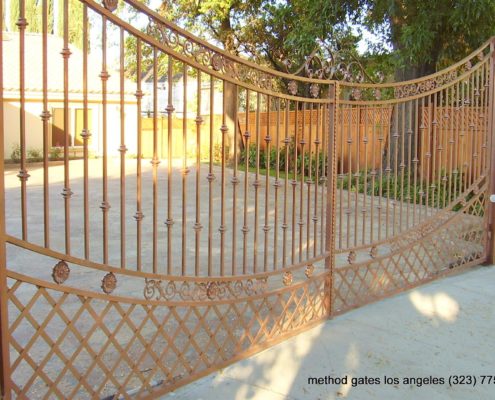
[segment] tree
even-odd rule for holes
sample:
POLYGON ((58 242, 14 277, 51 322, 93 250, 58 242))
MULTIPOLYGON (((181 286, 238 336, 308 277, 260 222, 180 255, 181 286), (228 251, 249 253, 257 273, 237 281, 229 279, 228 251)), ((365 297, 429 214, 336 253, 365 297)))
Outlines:
MULTIPOLYGON (((83 4, 78 0, 66 0, 69 1, 69 21, 66 22, 69 23, 69 42, 75 45, 76 47, 81 48, 83 47, 83 4)), ((64 33, 64 0, 58 0, 58 27, 57 32, 58 36, 63 37, 64 33)))
MULTIPOLYGON (((363 25, 375 33, 381 35, 384 43, 391 45, 393 50, 389 54, 395 66, 394 80, 399 81, 413 79, 433 73, 463 58, 476 49, 491 36, 495 34, 495 2, 491 0, 439 0, 427 2, 420 0, 360 0, 358 8, 352 11, 363 25), (365 10, 364 16, 359 18, 360 10, 365 10)), ((391 130, 388 139, 391 143, 387 146, 391 154, 383 153, 384 166, 393 170, 395 166, 410 165, 409 155, 416 153, 414 148, 409 149, 409 142, 413 148, 418 139, 413 136, 410 142, 404 140, 405 152, 400 152, 398 137, 406 138, 406 132, 395 132, 395 127, 401 127, 401 121, 408 121, 408 117, 413 111, 413 102, 406 102, 403 106, 393 110, 390 124, 391 130)), ((417 132, 416 126, 417 121, 412 119, 406 130, 417 132)))
MULTIPOLYGON (((319 9, 310 7, 307 1, 299 0, 288 2, 275 2, 268 0, 207 0, 196 2, 185 0, 163 0, 159 13, 169 20, 178 21, 184 27, 200 36, 213 40, 230 53, 248 58, 262 65, 268 66, 276 70, 287 70, 283 60, 291 60, 295 66, 301 65, 306 56, 319 49, 329 49, 333 52, 344 47, 354 51, 357 40, 348 26, 343 23, 348 13, 348 8, 344 1, 321 1, 319 9)), ((234 117, 234 103, 229 101, 226 110, 229 135, 227 142, 231 157, 234 150, 232 145, 235 128, 234 117)), ((235 86, 226 81, 223 95, 230 99, 234 94, 235 86)), ((128 49, 134 46, 133 40, 129 38, 128 49)), ((132 73, 135 69, 131 64, 126 69, 132 73)), ((150 64, 145 59, 143 64, 150 64)))
MULTIPOLYGON (((43 4, 41 0, 26 0, 25 5, 25 17, 28 24, 26 28, 26 32, 32 32, 41 33, 43 28, 42 23, 42 11, 43 4)), ((12 0, 10 3, 9 18, 10 22, 9 27, 11 31, 18 31, 18 28, 16 24, 19 18, 20 10, 20 2, 17 0, 12 0)), ((47 24, 47 34, 53 34, 54 26, 54 0, 47 0, 48 13, 47 24)))
POLYGON ((359 9, 354 8, 352 13, 361 13, 360 9, 366 10, 361 22, 374 32, 383 36, 386 41, 393 46, 393 54, 396 61, 396 71, 395 78, 399 80, 410 79, 431 73, 454 62, 470 53, 491 36, 495 34, 495 26, 492 22, 495 18, 495 2, 491 0, 437 0, 433 1, 413 0, 359 0, 359 9))

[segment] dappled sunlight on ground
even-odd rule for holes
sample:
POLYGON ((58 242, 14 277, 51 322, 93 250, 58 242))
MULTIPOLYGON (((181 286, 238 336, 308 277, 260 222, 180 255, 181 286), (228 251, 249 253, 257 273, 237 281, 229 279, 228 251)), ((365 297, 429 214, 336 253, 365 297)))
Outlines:
MULTIPOLYGON (((236 380, 242 381, 237 383, 239 386, 233 399, 238 400, 248 399, 253 397, 253 383, 257 386, 267 388, 277 393, 286 393, 290 391, 298 375, 304 372, 303 363, 311 352, 316 339, 320 336, 323 325, 320 325, 308 331, 303 335, 295 336, 290 342, 291 351, 282 348, 276 347, 263 352, 256 356, 257 363, 244 363, 241 361, 237 366, 236 380)), ((226 382, 220 377, 214 381, 213 386, 222 386, 226 382)))
POLYGON ((452 387, 447 383, 427 383, 430 378, 441 378, 447 382, 450 375, 488 374, 492 364, 494 341, 493 331, 495 313, 493 313, 495 268, 482 268, 436 281, 422 287, 349 312, 254 356, 236 363, 220 372, 181 388, 162 398, 168 400, 216 400, 220 399, 281 400, 304 400, 308 399, 331 400, 345 399, 358 400, 398 399, 403 400, 430 399, 454 400, 495 398, 495 385, 479 385, 475 387, 463 385, 452 387), (342 378, 347 378, 347 383, 342 382, 342 378))
POLYGON ((435 323, 444 322, 452 323, 455 322, 458 316, 460 307, 458 302, 446 293, 441 292, 430 295, 421 293, 418 289, 409 294, 409 298, 414 307, 422 314, 432 319, 435 323))

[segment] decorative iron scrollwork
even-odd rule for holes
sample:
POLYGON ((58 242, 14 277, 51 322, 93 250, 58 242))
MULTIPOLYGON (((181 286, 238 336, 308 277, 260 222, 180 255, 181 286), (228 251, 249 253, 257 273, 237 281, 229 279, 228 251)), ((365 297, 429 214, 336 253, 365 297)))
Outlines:
POLYGON ((376 246, 372 246, 370 250, 369 254, 371 258, 376 258, 376 257, 378 254, 378 248, 376 246))
POLYGON ((310 93, 312 97, 317 98, 318 98, 320 93, 320 89, 319 85, 315 83, 310 85, 310 93))
POLYGON ((53 268, 52 273, 52 277, 55 283, 60 284, 64 283, 69 277, 70 273, 70 269, 65 261, 59 261, 53 268))
POLYGON ((292 272, 288 271, 284 273, 283 278, 283 283, 285 286, 289 286, 291 285, 293 281, 293 277, 292 272))
POLYGON ((113 292, 117 286, 117 279, 115 275, 111 272, 107 274, 106 274, 102 280, 101 287, 104 293, 109 294, 113 292))
POLYGON ((353 264, 356 260, 356 252, 354 251, 350 251, 349 255, 348 256, 347 260, 349 264, 353 264))
POLYGON ((298 86, 296 81, 293 80, 288 83, 288 90, 289 94, 294 95, 296 95, 298 90, 298 86))
POLYGON ((103 0, 103 5, 108 11, 113 12, 117 9, 118 4, 118 0, 103 0))
POLYGON ((305 275, 308 279, 312 277, 314 272, 315 266, 311 264, 312 265, 308 265, 305 270, 305 275))
POLYGON ((220 300, 238 298, 244 296, 250 296, 264 293, 267 288, 267 278, 263 278, 234 281, 214 281, 204 282, 172 281, 165 282, 158 280, 145 278, 145 284, 143 294, 145 299, 149 300, 153 299, 170 301, 175 300, 189 301, 220 300))

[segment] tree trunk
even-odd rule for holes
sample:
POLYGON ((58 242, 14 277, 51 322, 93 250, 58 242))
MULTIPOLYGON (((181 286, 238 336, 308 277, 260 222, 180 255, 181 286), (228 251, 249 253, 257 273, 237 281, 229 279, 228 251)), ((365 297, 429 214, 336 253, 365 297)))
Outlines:
MULTIPOLYGON (((390 119, 390 129, 385 146, 383 154, 383 165, 385 169, 392 172, 413 169, 415 164, 416 144, 420 146, 419 130, 420 104, 416 105, 416 101, 412 100, 394 104, 390 119)), ((410 66, 395 72, 395 81, 400 82, 418 78, 435 72, 433 64, 425 64, 420 66, 410 66)), ((428 99, 425 99, 424 106, 428 106, 428 99)))
POLYGON ((238 99, 238 95, 235 84, 225 81, 223 96, 225 96, 225 117, 227 130, 226 134, 225 147, 226 154, 225 158, 227 163, 232 163, 234 159, 234 150, 237 146, 238 159, 243 148, 242 135, 241 131, 237 132, 237 140, 236 137, 236 128, 238 125, 238 121, 236 117, 237 113, 238 99))

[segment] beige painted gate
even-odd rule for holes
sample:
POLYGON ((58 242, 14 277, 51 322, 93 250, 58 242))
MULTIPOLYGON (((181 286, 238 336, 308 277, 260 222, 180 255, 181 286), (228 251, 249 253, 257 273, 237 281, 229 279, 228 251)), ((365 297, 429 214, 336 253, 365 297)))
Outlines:
POLYGON ((3 398, 153 398, 351 309, 473 265, 493 260, 492 218, 487 196, 495 185, 492 169, 494 40, 488 42, 470 56, 447 69, 419 80, 389 84, 364 84, 328 76, 332 68, 308 68, 311 78, 275 72, 224 52, 163 19, 137 0, 81 0, 83 21, 73 21, 72 3, 65 2, 63 39, 48 35, 46 1, 41 34, 27 34, 23 0, 16 32, 1 33, 1 116, 0 167, 4 177, 0 184, 0 233, 1 387, 3 398), (65 140, 62 148, 52 147, 52 110, 63 108, 65 140), (70 43, 70 27, 80 22, 83 30, 82 46, 70 43), (130 15, 145 16, 150 28, 142 31, 130 15), (83 145, 73 149, 75 134, 83 145), (10 155, 9 140, 18 145, 10 155), (41 143, 37 163, 35 144, 41 143))

